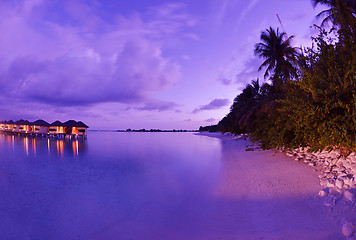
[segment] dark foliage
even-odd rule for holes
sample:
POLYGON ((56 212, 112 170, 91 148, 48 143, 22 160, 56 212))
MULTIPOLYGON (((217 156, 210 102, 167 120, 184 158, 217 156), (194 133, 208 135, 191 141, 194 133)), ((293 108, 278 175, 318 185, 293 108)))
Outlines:
POLYGON ((297 53, 296 48, 291 46, 291 41, 295 36, 291 36, 287 38, 286 33, 280 32, 278 28, 275 31, 272 27, 262 32, 260 38, 261 42, 256 44, 254 52, 256 56, 263 58, 265 60, 259 68, 258 70, 260 70, 266 66, 266 70, 264 76, 266 78, 270 76, 274 86, 278 87, 285 82, 285 80, 296 76, 296 71, 295 64, 297 57, 297 53))
POLYGON ((266 67, 265 77, 270 77, 272 85, 265 84, 261 86, 258 81, 252 81, 234 100, 229 113, 216 125, 207 127, 212 131, 231 132, 236 134, 243 133, 250 133, 252 140, 259 141, 263 148, 294 148, 302 146, 309 146, 313 150, 335 147, 348 151, 356 151, 356 10, 356 0, 313 0, 313 5, 322 4, 329 8, 317 15, 324 18, 319 35, 313 39, 315 47, 305 49, 302 54, 298 54, 295 48, 290 46, 291 37, 287 39, 286 34, 270 28, 261 33, 261 42, 255 45, 255 54, 265 60, 258 70, 266 67), (324 27, 326 23, 332 23, 327 32, 324 27))

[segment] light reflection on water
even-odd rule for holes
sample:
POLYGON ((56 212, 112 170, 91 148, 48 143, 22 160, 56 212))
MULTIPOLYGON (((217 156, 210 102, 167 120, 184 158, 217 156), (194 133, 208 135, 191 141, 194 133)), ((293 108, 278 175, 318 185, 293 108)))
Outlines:
MULTIPOLYGON (((218 181, 220 169, 221 142, 217 139, 194 135, 190 133, 127 133, 105 132, 89 132, 87 140, 63 140, 40 138, 32 138, 0 134, 0 219, 0 239, 152 239, 149 234, 174 231, 178 233, 184 230, 187 219, 192 219, 195 211, 201 211, 218 181)), ((179 235, 173 235, 171 239, 179 239, 179 235)))
POLYGON ((49 156, 52 154, 63 159, 65 151, 67 157, 70 155, 77 157, 80 153, 84 153, 86 149, 86 139, 67 139, 45 138, 31 137, 25 136, 4 134, 0 133, 0 146, 4 148, 5 145, 7 148, 2 150, 16 152, 24 152, 27 157, 36 158, 37 156, 37 148, 41 153, 40 158, 44 157, 43 153, 46 148, 49 156))

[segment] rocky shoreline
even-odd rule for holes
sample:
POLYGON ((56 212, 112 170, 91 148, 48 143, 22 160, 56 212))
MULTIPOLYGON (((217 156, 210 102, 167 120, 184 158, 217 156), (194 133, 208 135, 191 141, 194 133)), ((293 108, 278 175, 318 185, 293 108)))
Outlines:
POLYGON ((318 196, 324 205, 330 208, 330 216, 338 219, 341 227, 341 230, 346 239, 351 240, 356 239, 356 170, 356 153, 354 152, 346 156, 339 151, 341 150, 325 150, 312 153, 308 152, 309 148, 299 148, 292 151, 286 151, 287 155, 296 159, 294 160, 307 164, 317 172, 322 188, 319 192, 318 196))

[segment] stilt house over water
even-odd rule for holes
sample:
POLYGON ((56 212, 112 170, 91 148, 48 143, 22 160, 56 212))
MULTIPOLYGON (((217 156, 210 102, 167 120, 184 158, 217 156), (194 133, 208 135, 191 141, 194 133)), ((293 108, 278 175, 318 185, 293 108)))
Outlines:
POLYGON ((80 121, 69 120, 69 121, 63 123, 57 120, 51 124, 45 121, 40 119, 36 121, 32 122, 26 121, 28 120, 20 120, 15 122, 11 120, 9 121, 0 121, 0 131, 7 133, 31 135, 39 136, 62 137, 67 137, 65 136, 74 137, 86 137, 87 131, 88 126, 80 121))

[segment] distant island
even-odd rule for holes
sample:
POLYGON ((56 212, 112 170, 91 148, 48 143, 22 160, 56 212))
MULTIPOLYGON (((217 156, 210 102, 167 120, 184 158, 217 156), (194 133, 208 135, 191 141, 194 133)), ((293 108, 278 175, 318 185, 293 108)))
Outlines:
POLYGON ((146 130, 148 129, 141 129, 135 130, 137 129, 131 129, 129 128, 125 130, 117 130, 117 132, 200 132, 197 130, 181 130, 183 129, 177 130, 176 129, 170 130, 153 129, 146 130))

